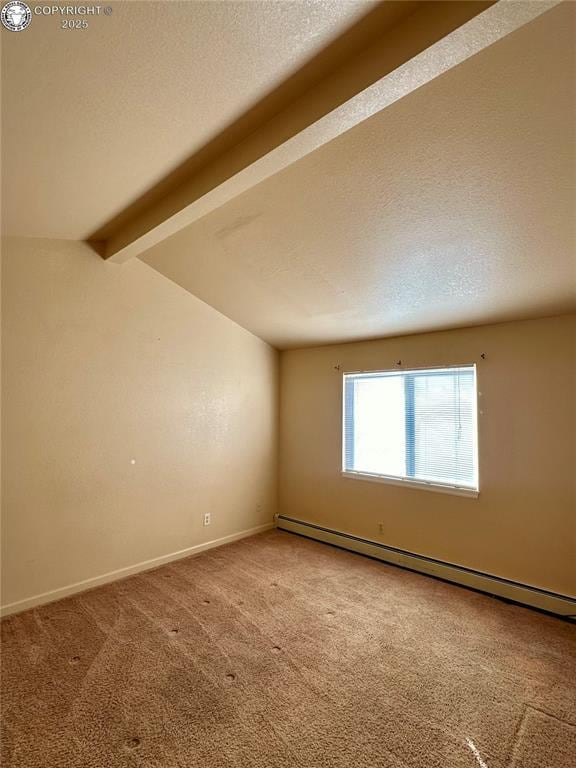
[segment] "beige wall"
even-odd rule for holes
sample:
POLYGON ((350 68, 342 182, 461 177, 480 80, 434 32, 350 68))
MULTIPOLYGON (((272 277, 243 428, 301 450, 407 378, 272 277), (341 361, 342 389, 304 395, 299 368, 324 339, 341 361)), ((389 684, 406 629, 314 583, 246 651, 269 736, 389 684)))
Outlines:
POLYGON ((120 266, 104 262, 86 246, 77 242, 15 239, 3 243, 3 606, 270 522, 276 509, 277 352, 137 259, 120 266), (212 513, 212 525, 202 527, 202 514, 212 513))
POLYGON ((288 516, 561 593, 576 596, 576 428, 576 315, 554 318, 283 352, 281 358, 280 481, 280 511, 288 516), (478 362, 480 498, 473 499, 341 477, 341 413, 342 373, 336 370, 391 369, 399 358, 405 368, 478 362))
MULTIPOLYGON (((3 311, 3 442, 2 605, 22 601, 268 523, 276 510, 277 352, 137 259, 122 265, 105 263, 82 243, 16 239, 4 242, 2 267, 3 311), (212 512, 212 526, 202 527, 203 512, 212 512)), ((282 353, 280 511, 290 516, 566 594, 576 595, 575 497, 576 371, 575 360, 576 316, 562 317, 286 352, 282 353), (480 496, 478 500, 341 478, 341 436, 341 370, 390 368, 399 358, 406 367, 477 362, 480 397, 480 496)))

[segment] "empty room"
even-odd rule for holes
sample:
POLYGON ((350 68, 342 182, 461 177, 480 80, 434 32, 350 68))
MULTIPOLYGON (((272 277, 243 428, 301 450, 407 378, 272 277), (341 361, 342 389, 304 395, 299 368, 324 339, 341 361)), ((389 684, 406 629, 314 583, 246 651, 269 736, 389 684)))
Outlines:
POLYGON ((572 768, 576 763, 576 2, 572 0, 209 0, 50 4, 9 0, 0 9, 2 55, 1 439, 0 763, 5 768, 572 768))

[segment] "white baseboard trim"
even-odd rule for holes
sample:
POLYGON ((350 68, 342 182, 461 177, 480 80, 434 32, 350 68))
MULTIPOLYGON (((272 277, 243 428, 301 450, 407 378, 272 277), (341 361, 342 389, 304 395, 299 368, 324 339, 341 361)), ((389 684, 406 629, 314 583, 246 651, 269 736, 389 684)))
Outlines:
POLYGON ((415 571, 478 590, 492 595, 501 597, 565 617, 576 618, 576 598, 552 592, 425 556, 420 555, 310 523, 279 515, 277 519, 277 528, 295 533, 415 571))
POLYGON ((260 533, 275 527, 275 522, 270 522, 210 541, 191 546, 185 549, 132 565, 63 587, 8 604, 0 607, 0 616, 7 616, 62 599, 69 596, 115 581, 125 578, 131 575, 158 567, 169 562, 177 560, 260 533))

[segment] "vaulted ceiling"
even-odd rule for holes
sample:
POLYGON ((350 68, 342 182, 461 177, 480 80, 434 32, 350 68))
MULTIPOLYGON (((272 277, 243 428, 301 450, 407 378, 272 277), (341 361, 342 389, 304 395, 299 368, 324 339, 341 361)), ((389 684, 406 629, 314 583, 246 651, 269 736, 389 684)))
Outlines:
POLYGON ((111 2, 112 14, 73 18, 88 21, 88 30, 62 30, 60 16, 34 15, 30 27, 18 35, 2 29, 2 74, 4 230, 8 235, 85 239, 157 183, 285 79, 374 5, 360 0, 340 0, 328 3, 303 0, 296 2, 194 0, 190 2, 111 2))
POLYGON ((574 21, 576 4, 560 6, 481 52, 141 255, 142 259, 258 335, 281 348, 430 330, 566 311, 576 306, 574 21))
POLYGON ((576 309, 575 198, 576 163, 575 54, 576 4, 572 2, 502 2, 454 3, 150 3, 123 45, 119 31, 99 22, 97 43, 71 42, 67 53, 48 51, 36 18, 28 31, 9 39, 4 95, 4 224, 10 234, 93 239, 96 250, 116 261, 137 257, 278 348, 369 338, 558 313, 576 309), (37 38, 27 37, 23 55, 13 50, 36 24, 37 38), (67 70, 66 59, 73 53, 85 65, 67 70))

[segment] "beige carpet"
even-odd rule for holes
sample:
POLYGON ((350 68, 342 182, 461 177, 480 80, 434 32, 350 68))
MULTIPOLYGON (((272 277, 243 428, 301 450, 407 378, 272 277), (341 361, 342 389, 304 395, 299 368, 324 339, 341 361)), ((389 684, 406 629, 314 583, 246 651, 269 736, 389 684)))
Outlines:
POLYGON ((3 621, 2 686, 3 768, 84 768, 116 766, 151 768, 253 768, 362 768, 414 766, 421 768, 567 768, 576 762, 576 628, 566 622, 289 534, 272 531, 3 621))

